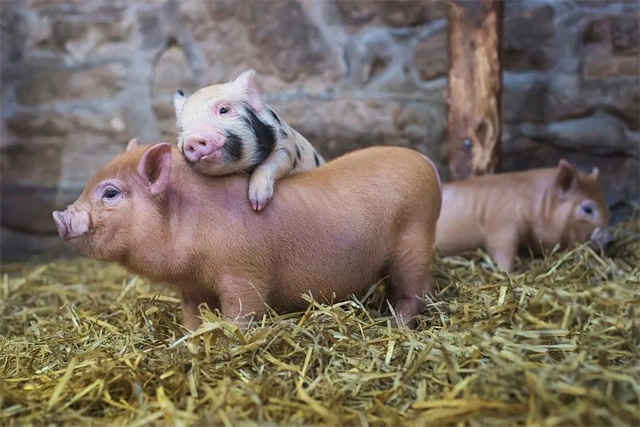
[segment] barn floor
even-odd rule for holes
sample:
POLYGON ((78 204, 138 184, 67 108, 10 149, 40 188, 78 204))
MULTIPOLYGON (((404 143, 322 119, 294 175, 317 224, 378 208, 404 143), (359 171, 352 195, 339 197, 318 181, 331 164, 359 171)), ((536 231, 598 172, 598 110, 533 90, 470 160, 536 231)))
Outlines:
POLYGON ((522 272, 509 276, 495 270, 482 254, 468 261, 457 257, 437 261, 435 271, 438 287, 415 331, 390 328, 387 319, 375 318, 376 294, 363 306, 355 301, 329 306, 311 305, 306 314, 271 318, 242 331, 206 312, 207 322, 187 341, 179 324, 179 302, 169 290, 152 285, 115 267, 84 259, 25 265, 4 265, 0 294, 0 425, 48 424, 141 426, 151 424, 192 425, 284 424, 289 425, 416 425, 464 424, 471 425, 640 425, 640 220, 619 224, 610 257, 601 257, 585 246, 519 265, 522 272))

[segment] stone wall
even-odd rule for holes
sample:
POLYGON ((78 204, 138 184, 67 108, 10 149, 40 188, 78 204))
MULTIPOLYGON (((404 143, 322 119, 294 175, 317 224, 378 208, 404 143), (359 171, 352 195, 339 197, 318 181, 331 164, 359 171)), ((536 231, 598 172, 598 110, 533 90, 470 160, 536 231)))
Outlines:
MULTIPOLYGON (((88 177, 135 136, 146 142, 175 138, 171 96, 178 87, 189 93, 201 86, 230 79, 248 67, 256 70, 267 101, 329 159, 347 151, 373 144, 393 144, 416 148, 442 164, 442 144, 446 136, 446 4, 442 1, 247 1, 161 0, 136 2, 111 0, 5 0, 0 3, 1 22, 2 98, 1 148, 2 188, 1 234, 3 262, 42 253, 71 254, 56 236, 50 212, 74 201, 88 177)), ((567 2, 528 0, 505 2, 503 169, 510 170, 556 164, 562 156, 584 167, 601 166, 609 203, 619 207, 623 200, 638 200, 639 115, 638 50, 638 2, 604 1, 567 2)))

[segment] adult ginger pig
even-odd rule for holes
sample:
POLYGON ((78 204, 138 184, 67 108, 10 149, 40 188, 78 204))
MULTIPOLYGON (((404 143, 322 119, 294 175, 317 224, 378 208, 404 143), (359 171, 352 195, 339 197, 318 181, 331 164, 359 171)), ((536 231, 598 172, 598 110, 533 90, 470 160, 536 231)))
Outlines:
POLYGON ((557 244, 565 248, 591 239, 602 248, 613 238, 608 228, 609 211, 600 188, 596 180, 600 171, 596 168, 589 174, 582 173, 562 159, 557 168, 539 169, 521 172, 481 176, 445 184, 443 190, 443 209, 438 225, 436 244, 439 253, 443 255, 453 255, 482 248, 486 250, 494 262, 507 271, 511 271, 518 249, 528 245, 534 249, 551 249, 557 244))
POLYGON ((430 162, 417 152, 400 147, 374 147, 350 153, 308 173, 291 175, 281 179, 270 207, 258 216, 247 205, 243 190, 247 184, 247 177, 238 174, 220 177, 210 177, 194 171, 176 148, 166 143, 138 148, 133 140, 128 148, 100 170, 88 183, 78 200, 64 211, 53 213, 59 235, 85 255, 103 260, 118 262, 135 273, 176 286, 181 294, 184 326, 193 330, 199 325, 198 305, 206 302, 211 309, 219 309, 226 318, 233 319, 265 313, 267 305, 282 313, 307 308, 302 294, 310 292, 318 301, 345 300, 352 294, 362 295, 371 284, 388 275, 387 299, 400 319, 408 323, 424 307, 419 298, 430 290, 430 273, 441 200, 438 174, 430 162))
POLYGON ((234 81, 210 86, 199 90, 188 98, 179 90, 174 96, 174 106, 180 131, 178 146, 195 169, 207 175, 224 175, 242 171, 251 174, 248 190, 248 197, 254 210, 259 211, 265 208, 273 194, 275 182, 287 174, 312 169, 325 163, 323 159, 306 139, 282 120, 262 99, 255 82, 255 71, 249 70, 239 75, 234 81))

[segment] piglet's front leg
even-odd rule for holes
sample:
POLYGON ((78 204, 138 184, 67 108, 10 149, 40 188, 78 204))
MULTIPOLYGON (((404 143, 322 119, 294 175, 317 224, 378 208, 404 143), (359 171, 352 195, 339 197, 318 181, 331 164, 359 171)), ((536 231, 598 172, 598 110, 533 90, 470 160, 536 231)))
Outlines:
POLYGON ((499 267, 508 272, 512 272, 515 256, 516 256, 519 243, 519 238, 516 230, 508 227, 504 228, 500 228, 494 231, 487 229, 487 235, 486 250, 492 259, 499 267))
POLYGON ((289 172, 293 166, 293 156, 286 148, 281 148, 272 152, 255 170, 251 176, 249 184, 248 197, 254 211, 261 211, 266 207, 273 195, 275 182, 289 172))

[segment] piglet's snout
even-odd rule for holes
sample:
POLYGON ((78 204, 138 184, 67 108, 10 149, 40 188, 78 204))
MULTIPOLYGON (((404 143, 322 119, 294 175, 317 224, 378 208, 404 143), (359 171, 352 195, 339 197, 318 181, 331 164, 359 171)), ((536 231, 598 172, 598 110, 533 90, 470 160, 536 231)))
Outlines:
POLYGON ((603 250, 612 242, 614 238, 612 232, 608 228, 598 227, 592 232, 590 240, 592 248, 599 250, 603 250))
POLYGON ((73 206, 69 206, 65 211, 54 211, 53 214, 54 221, 60 237, 65 240, 69 240, 75 238, 80 237, 86 234, 89 228, 89 214, 85 211, 78 211, 73 208, 73 206))
POLYGON ((224 144, 224 136, 215 134, 194 133, 186 137, 183 147, 183 151, 186 158, 192 162, 196 162, 203 160, 213 159, 220 156, 217 155, 224 144))

